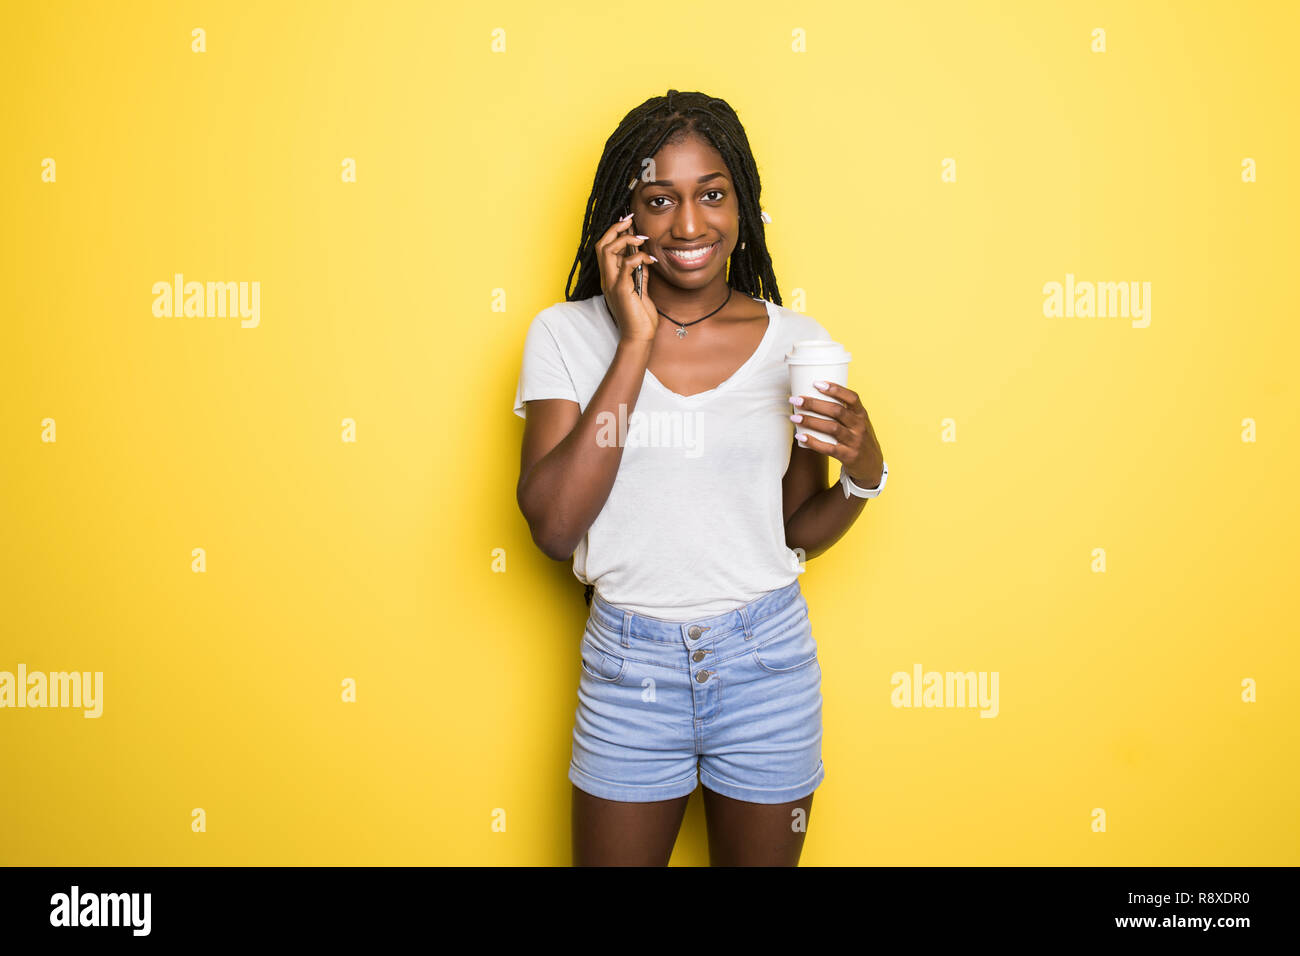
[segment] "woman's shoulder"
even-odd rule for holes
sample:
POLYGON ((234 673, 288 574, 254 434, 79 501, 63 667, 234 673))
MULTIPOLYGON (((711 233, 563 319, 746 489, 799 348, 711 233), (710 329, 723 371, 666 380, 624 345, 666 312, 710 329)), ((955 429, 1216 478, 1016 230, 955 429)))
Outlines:
POLYGON ((833 336, 819 321, 808 314, 769 302, 770 307, 776 312, 780 320, 780 326, 783 340, 790 342, 806 340, 832 340, 833 336))
POLYGON ((558 351, 566 362, 578 364, 599 359, 617 343, 617 333, 604 304, 603 295, 597 295, 586 299, 556 302, 538 311, 530 321, 525 346, 526 351, 532 342, 534 348, 558 351))
POLYGON ((597 323, 603 315, 604 307, 603 294, 598 294, 587 299, 559 301, 542 309, 534 316, 534 322, 546 325, 554 331, 566 330, 588 326, 597 323))

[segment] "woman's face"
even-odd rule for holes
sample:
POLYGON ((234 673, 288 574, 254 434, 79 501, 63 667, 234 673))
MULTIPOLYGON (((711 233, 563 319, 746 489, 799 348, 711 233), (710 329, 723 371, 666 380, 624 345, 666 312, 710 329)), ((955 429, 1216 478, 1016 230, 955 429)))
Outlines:
POLYGON ((638 180, 630 202, 637 232, 649 238, 640 248, 659 259, 650 266, 656 278, 683 289, 697 290, 707 287, 721 274, 725 277, 726 264, 738 241, 738 203, 731 177, 721 155, 709 142, 693 134, 677 145, 664 145, 654 157, 653 181, 638 180))

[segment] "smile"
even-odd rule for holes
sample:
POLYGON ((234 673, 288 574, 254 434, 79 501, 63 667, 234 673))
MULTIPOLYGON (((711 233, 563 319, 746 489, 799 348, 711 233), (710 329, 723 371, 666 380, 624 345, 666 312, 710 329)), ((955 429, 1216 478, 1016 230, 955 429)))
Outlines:
POLYGON ((679 267, 687 269, 693 269, 700 268, 711 260, 720 245, 720 240, 707 247, 689 251, 683 250, 663 249, 664 253, 679 267))

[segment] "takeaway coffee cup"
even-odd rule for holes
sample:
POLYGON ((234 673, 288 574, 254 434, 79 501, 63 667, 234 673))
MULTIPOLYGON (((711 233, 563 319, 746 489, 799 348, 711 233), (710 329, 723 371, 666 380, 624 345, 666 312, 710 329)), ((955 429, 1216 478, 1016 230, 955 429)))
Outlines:
MULTIPOLYGON (((847 374, 851 355, 840 343, 824 340, 801 340, 795 342, 785 358, 789 371, 791 396, 809 396, 841 404, 837 399, 814 387, 813 381, 828 381, 847 386, 847 374)), ((827 420, 823 417, 791 405, 792 413, 796 411, 804 417, 804 424, 795 423, 796 434, 808 434, 813 438, 834 444, 834 438, 803 425, 820 419, 827 420)))

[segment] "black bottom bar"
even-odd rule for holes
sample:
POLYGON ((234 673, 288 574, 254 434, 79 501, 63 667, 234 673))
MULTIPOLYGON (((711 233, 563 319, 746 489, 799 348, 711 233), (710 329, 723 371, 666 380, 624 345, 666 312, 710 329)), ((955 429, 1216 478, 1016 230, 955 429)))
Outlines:
POLYGON ((10 868, 0 869, 0 927, 6 941, 75 935, 77 943, 94 945, 109 938, 207 942, 286 938, 334 943, 350 938, 371 942, 449 926, 474 927, 477 936, 493 938, 510 929, 542 932, 549 921, 568 929, 585 917, 595 926, 641 927, 641 933, 669 932, 661 914, 680 907, 687 926, 702 929, 733 899, 755 930, 779 920, 788 928, 845 924, 866 947, 883 932, 922 942, 939 940, 1058 939, 1105 936, 1181 945, 1194 939, 1243 940, 1256 930, 1287 931, 1295 868, 802 868, 778 874, 733 872, 717 878, 673 870, 599 874, 567 868, 10 868), (647 899, 643 888, 663 894, 647 899))

